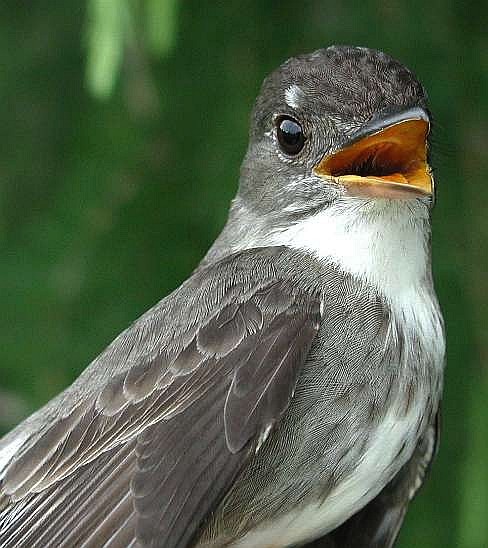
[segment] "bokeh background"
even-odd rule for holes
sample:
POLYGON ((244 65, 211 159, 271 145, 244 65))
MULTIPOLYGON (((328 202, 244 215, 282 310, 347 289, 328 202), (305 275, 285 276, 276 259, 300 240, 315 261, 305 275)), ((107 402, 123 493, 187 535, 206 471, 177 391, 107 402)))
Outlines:
POLYGON ((488 547, 488 352, 486 275, 487 271, 488 127, 488 45, 486 37, 488 3, 472 2, 369 0, 358 1, 293 1, 109 0, 29 2, 1 0, 0 13, 0 434, 69 384, 96 354, 136 317, 186 279, 222 227, 229 201, 236 190, 240 162, 246 147, 249 111, 264 76, 288 57, 339 42, 383 49, 412 67, 428 89, 435 118, 434 159, 438 183, 438 204, 434 213, 433 258, 437 288, 447 322, 448 356, 441 450, 429 482, 411 508, 401 536, 400 547, 488 547))

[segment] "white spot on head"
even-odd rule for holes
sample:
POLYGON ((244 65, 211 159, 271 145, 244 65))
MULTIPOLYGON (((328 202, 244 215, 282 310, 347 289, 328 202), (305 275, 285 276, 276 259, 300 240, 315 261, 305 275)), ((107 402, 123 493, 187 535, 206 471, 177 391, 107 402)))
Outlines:
POLYGON ((300 104, 306 99, 305 94, 301 88, 298 85, 294 84, 290 86, 285 90, 285 101, 291 108, 295 109, 299 108, 300 104))

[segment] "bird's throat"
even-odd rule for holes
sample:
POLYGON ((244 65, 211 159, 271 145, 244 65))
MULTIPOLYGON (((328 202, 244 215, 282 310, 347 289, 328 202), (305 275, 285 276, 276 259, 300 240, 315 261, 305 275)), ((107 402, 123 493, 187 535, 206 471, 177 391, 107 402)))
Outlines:
POLYGON ((367 201, 349 198, 332 205, 313 216, 298 222, 283 231, 274 233, 269 242, 275 245, 285 245, 312 253, 319 260, 336 264, 343 270, 373 286, 388 297, 395 298, 406 290, 424 283, 429 276, 429 247, 430 235, 428 207, 420 202, 408 203, 403 201, 375 200, 367 201))

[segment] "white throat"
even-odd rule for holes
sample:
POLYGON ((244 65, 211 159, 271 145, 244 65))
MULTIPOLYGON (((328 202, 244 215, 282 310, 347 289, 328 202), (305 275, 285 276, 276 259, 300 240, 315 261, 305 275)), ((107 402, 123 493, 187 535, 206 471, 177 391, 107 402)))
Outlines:
MULTIPOLYGON (((427 205, 418 201, 374 200, 348 198, 340 200, 313 216, 303 219, 284 229, 265 232, 261 229, 248 233, 233 250, 247 249, 260 246, 286 246, 308 252, 324 263, 335 264, 342 270, 365 282, 371 289, 378 292, 390 305, 400 325, 412 335, 412 342, 421 338, 425 347, 438 357, 443 355, 442 323, 437 303, 431 285, 429 242, 430 234, 429 211, 427 205)), ((441 363, 442 359, 436 359, 436 363, 441 363)))
POLYGON ((322 261, 335 264, 344 271, 363 281, 386 299, 404 331, 409 334, 410 350, 415 351, 415 341, 420 340, 433 357, 435 363, 441 368, 444 349, 441 317, 431 284, 429 244, 430 230, 428 206, 416 201, 404 201, 348 199, 336 203, 316 215, 305 219, 284 230, 270 235, 267 245, 283 245, 309 252, 322 261))
POLYGON ((391 326, 401 325, 404 332, 409 334, 413 352, 418 340, 435 357, 434 361, 441 367, 444 350, 442 321, 431 283, 429 242, 430 236, 429 210, 427 205, 419 201, 347 198, 335 202, 318 213, 281 229, 267 230, 256 221, 255 226, 248 225, 247 230, 232 248, 233 252, 263 246, 286 246, 309 253, 324 263, 337 265, 341 270, 364 282, 371 290, 379 293, 388 303, 397 320, 391 326))
POLYGON ((394 301, 401 295, 415 287, 420 287, 426 282, 429 266, 428 242, 429 234, 429 214, 426 205, 412 201, 404 201, 347 199, 339 201, 315 215, 307 218, 282 231, 271 234, 267 245, 285 245, 310 252, 319 259, 335 264, 345 271, 375 287, 389 300, 394 301))

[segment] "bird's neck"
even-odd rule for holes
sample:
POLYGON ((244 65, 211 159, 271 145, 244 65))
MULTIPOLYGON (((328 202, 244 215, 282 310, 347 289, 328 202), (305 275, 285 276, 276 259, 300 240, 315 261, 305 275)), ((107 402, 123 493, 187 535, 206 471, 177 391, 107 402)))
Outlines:
POLYGON ((376 288, 388 298, 394 299, 403 294, 430 282, 430 225, 428 206, 417 202, 378 200, 373 201, 355 200, 347 200, 333 205, 314 215, 292 225, 284 231, 274 233, 270 243, 277 245, 288 245, 294 248, 310 251, 319 260, 335 263, 340 268, 376 288))
POLYGON ((206 258, 206 262, 215 260, 226 254, 255 247, 284 245, 310 253, 321 261, 335 264, 341 269, 377 289, 389 300, 393 300, 418 289, 431 284, 430 255, 430 221, 428 205, 416 201, 404 201, 347 199, 335 203, 315 214, 293 222, 285 223, 264 221, 236 203, 228 223, 206 258))
POLYGON ((208 264, 228 254, 257 247, 287 246, 312 255, 325 265, 331 265, 361 281, 363 289, 379 295, 388 306, 396 320, 393 325, 401 325, 404 333, 410 333, 411 349, 420 341, 427 352, 436 357, 435 364, 442 364, 443 346, 442 322, 432 283, 430 249, 430 219, 428 206, 420 201, 401 201, 348 199, 325 208, 315 215, 306 217, 292 223, 268 222, 248 211, 234 209, 224 230, 207 255, 203 264, 208 264))

